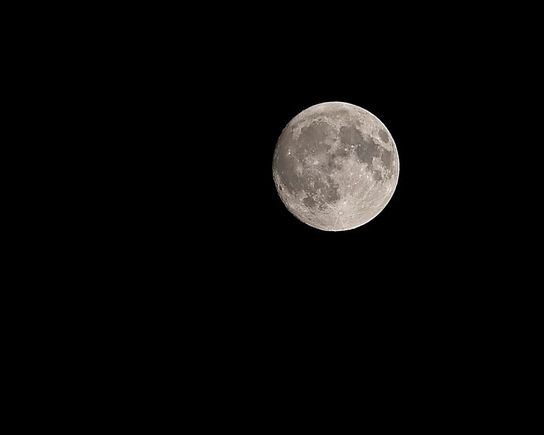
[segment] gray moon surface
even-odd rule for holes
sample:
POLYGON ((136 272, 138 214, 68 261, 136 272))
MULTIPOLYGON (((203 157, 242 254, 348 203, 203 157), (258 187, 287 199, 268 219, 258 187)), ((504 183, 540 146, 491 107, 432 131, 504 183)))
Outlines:
POLYGON ((309 107, 293 118, 282 131, 276 146, 273 159, 273 177, 280 198, 290 212, 301 221, 317 229, 328 231, 340 231, 354 229, 370 221, 384 209, 394 193, 399 178, 399 159, 395 142, 384 124, 376 116, 362 108, 345 102, 326 102, 309 107))

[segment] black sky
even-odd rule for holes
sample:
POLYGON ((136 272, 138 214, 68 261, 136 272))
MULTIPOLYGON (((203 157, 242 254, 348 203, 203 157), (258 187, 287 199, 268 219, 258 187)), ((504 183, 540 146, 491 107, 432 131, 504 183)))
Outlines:
POLYGON ((484 286, 496 264, 504 259, 504 243, 513 237, 503 226, 515 212, 501 203, 513 188, 501 169, 512 160, 504 154, 509 147, 496 125, 508 125, 510 118, 503 110, 513 93, 506 79, 503 57, 509 48, 505 41, 490 41, 469 21, 461 30, 455 23, 420 19, 395 30, 366 26, 364 22, 332 26, 313 21, 300 25, 270 26, 266 20, 255 19, 236 26, 226 24, 199 30, 162 25, 153 36, 143 35, 128 58, 138 60, 134 68, 118 78, 124 93, 134 108, 135 116, 127 120, 127 129, 135 133, 135 140, 126 144, 125 162, 131 174, 122 196, 132 214, 118 225, 138 264, 149 262, 150 280, 196 280, 196 289, 211 286, 212 299, 242 307, 252 300, 263 309, 311 304, 343 307, 347 312, 373 305, 380 312, 390 309, 405 317, 414 312, 423 313, 430 305, 452 312, 461 304, 487 304, 488 290, 470 294, 470 286, 484 286), (277 138, 290 119, 305 108, 326 101, 345 101, 368 109, 385 123, 395 140, 400 158, 400 175, 396 192, 385 210, 371 222, 353 231, 334 233, 313 229, 295 219, 280 202, 272 178, 272 158, 277 138))

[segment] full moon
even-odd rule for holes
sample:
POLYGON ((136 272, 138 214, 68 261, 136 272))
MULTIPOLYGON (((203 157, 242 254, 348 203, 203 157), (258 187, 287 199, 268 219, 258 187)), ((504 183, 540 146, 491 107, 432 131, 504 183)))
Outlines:
POLYGON ((393 138, 383 123, 376 116, 362 108, 345 102, 326 102, 309 107, 293 118, 282 131, 276 146, 273 159, 273 177, 280 198, 290 212, 301 221, 317 229, 328 231, 340 231, 354 229, 370 221, 384 209, 394 193, 399 178, 399 157, 393 138))

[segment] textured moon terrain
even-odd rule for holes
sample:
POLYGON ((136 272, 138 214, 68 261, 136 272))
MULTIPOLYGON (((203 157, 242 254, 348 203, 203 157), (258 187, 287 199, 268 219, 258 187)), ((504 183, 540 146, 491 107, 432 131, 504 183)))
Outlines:
POLYGON ((397 185, 399 173, 399 157, 393 138, 380 120, 375 116, 361 107, 341 102, 328 102, 312 106, 295 116, 284 129, 277 142, 273 160, 273 177, 279 196, 289 211, 301 221, 315 228, 328 231, 339 231, 353 229, 365 224, 379 214, 391 199, 397 185))

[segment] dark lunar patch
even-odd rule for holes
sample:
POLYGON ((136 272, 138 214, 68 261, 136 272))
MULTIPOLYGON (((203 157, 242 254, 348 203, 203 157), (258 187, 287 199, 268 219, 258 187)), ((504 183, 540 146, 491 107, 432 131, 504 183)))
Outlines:
POLYGON ((340 170, 342 167, 340 161, 331 157, 331 158, 328 159, 326 166, 326 171, 329 173, 333 172, 335 170, 340 170))
MULTIPOLYGON (((372 171, 372 175, 376 181, 381 181, 383 178, 381 172, 373 169, 372 164, 374 157, 380 157, 381 150, 384 148, 378 144, 371 136, 363 135, 354 127, 342 127, 340 130, 340 139, 344 145, 348 146, 355 145, 355 154, 360 162, 366 164, 368 169, 372 171)), ((391 156, 385 156, 390 165, 391 160, 391 156)), ((389 151, 385 150, 385 152, 390 153, 389 151)))
POLYGON ((328 163, 327 161, 329 170, 341 170, 343 166, 343 163, 349 156, 351 148, 347 147, 341 145, 341 146, 332 153, 329 158, 328 163))
POLYGON ((383 163, 386 168, 391 169, 392 163, 392 152, 383 148, 382 147, 382 152, 381 159, 383 163))
POLYGON ((325 140, 332 135, 332 128, 327 124, 320 121, 315 121, 306 127, 302 128, 296 144, 296 155, 301 159, 310 155, 314 155, 327 152, 331 146, 325 143, 325 140))
POLYGON ((341 144, 349 148, 352 145, 356 145, 362 143, 364 139, 363 136, 356 127, 352 126, 348 127, 345 126, 340 128, 340 138, 341 144))
POLYGON ((392 175, 392 152, 381 147, 381 153, 380 158, 383 166, 386 170, 384 174, 379 171, 372 171, 375 181, 383 181, 385 177, 386 179, 390 179, 392 175))
POLYGON ((312 196, 309 196, 303 199, 303 203, 309 208, 311 208, 315 207, 316 203, 312 196))
POLYGON ((357 157, 360 162, 365 163, 370 167, 371 167, 374 157, 379 157, 379 151, 378 146, 373 140, 370 136, 365 136, 360 143, 356 144, 355 150, 357 157))
POLYGON ((380 129, 378 133, 378 135, 382 141, 386 142, 387 144, 389 141, 389 136, 385 130, 381 129, 380 129))
POLYGON ((340 145, 338 149, 332 154, 334 158, 335 157, 344 158, 348 157, 350 153, 350 149, 349 146, 342 146, 340 145))
POLYGON ((386 150, 375 141, 371 136, 365 135, 361 135, 355 127, 341 127, 341 139, 342 143, 348 146, 355 145, 355 153, 359 161, 366 164, 368 169, 372 171, 373 178, 378 181, 382 181, 383 177, 380 171, 374 170, 372 167, 374 157, 382 157, 382 160, 387 169, 389 168, 391 163, 391 151, 386 150))

